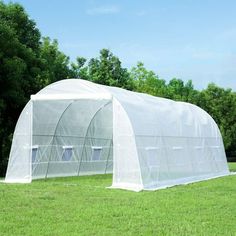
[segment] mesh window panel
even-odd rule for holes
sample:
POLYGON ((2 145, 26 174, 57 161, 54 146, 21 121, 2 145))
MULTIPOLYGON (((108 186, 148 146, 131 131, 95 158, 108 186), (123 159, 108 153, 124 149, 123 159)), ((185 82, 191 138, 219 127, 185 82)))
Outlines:
POLYGON ((100 159, 102 148, 103 147, 92 147, 93 150, 92 155, 92 159, 91 157, 92 161, 99 161, 100 159))
POLYGON ((63 156, 62 157, 62 161, 70 161, 72 157, 72 147, 68 147, 64 148, 63 156))
POLYGON ((32 163, 35 163, 36 161, 37 154, 38 148, 39 147, 33 147, 32 150, 32 163))

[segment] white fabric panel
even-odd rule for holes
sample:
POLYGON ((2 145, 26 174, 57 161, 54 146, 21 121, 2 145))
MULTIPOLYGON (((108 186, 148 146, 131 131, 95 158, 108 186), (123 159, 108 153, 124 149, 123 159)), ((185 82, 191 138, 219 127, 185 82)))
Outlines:
POLYGON ((37 162, 33 163, 32 170, 32 178, 35 179, 40 178, 44 178, 47 176, 49 168, 49 162, 53 160, 52 156, 56 155, 62 159, 63 151, 64 151, 62 146, 56 148, 55 137, 57 127, 61 117, 63 114, 70 106, 73 102, 73 100, 60 100, 56 101, 54 100, 52 101, 33 101, 33 122, 32 126, 33 130, 32 134, 33 140, 33 145, 38 145, 39 147, 37 162))
POLYGON ((33 102, 29 101, 23 110, 18 120, 14 133, 11 150, 5 180, 5 182, 22 183, 27 183, 31 182, 32 178, 31 173, 31 166, 32 144, 32 137, 31 133, 32 117, 32 103, 33 102))
POLYGON ((198 181, 229 174, 222 138, 219 130, 213 119, 202 109, 189 103, 177 102, 167 99, 155 97, 145 94, 128 91, 123 89, 95 84, 91 82, 77 79, 68 79, 49 85, 40 91, 33 97, 33 131, 31 135, 31 116, 26 114, 25 110, 31 111, 27 105, 18 122, 13 140, 6 179, 15 181, 34 178, 41 178, 57 176, 82 175, 113 172, 113 180, 112 187, 128 189, 136 191, 144 189, 153 190, 170 186, 198 181), (71 161, 63 161, 63 146, 69 146, 73 146, 71 161), (36 159, 31 168, 26 168, 31 165, 31 145, 38 145, 36 159), (98 160, 92 160, 93 146, 103 147, 98 160), (17 133, 24 132, 23 138, 17 133), (29 145, 28 149, 23 149, 25 145, 29 145))
POLYGON ((31 99, 32 101, 49 100, 71 100, 88 99, 93 99, 97 100, 102 99, 111 99, 111 95, 108 93, 99 93, 97 94, 85 93, 80 95, 78 94, 43 94, 31 95, 31 99))
POLYGON ((82 150, 79 175, 98 174, 102 174, 111 172, 112 164, 112 123, 112 101, 107 101, 98 108, 94 113, 92 119, 91 118, 88 126, 85 137, 84 148, 83 146, 82 150), (94 147, 98 147, 102 148, 100 153, 99 160, 94 160, 92 159, 94 147))
POLYGON ((115 98, 113 101, 113 179, 112 188, 119 188, 132 190, 139 191, 143 188, 141 178, 140 165, 138 159, 137 153, 137 149, 136 145, 133 131, 132 126, 127 115, 125 111, 119 102, 115 98))
POLYGON ((83 94, 104 94, 109 93, 107 94, 111 95, 104 86, 97 84, 93 83, 89 81, 77 79, 65 79, 67 80, 62 80, 49 85, 37 93, 37 95, 46 94, 56 95, 63 94, 79 94, 80 96, 83 94))

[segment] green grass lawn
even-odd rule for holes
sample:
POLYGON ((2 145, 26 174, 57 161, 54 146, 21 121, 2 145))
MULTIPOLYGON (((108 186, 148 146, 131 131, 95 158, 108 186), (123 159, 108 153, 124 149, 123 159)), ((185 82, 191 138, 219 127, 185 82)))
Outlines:
MULTIPOLYGON (((144 191, 139 193, 121 190, 107 189, 104 187, 111 186, 112 175, 98 175, 94 176, 62 178, 35 181, 31 184, 0 184, 0 236, 11 235, 20 235, 24 236, 43 235, 57 236, 74 235, 222 235, 236 235, 236 175, 196 183, 183 186, 178 186, 167 189, 152 192, 144 191)), ((230 163, 230 169, 236 171, 236 163, 230 163)))

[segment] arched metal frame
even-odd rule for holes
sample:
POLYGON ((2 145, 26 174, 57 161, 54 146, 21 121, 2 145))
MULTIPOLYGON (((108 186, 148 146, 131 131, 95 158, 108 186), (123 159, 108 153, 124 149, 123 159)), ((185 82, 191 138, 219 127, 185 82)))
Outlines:
POLYGON ((51 142, 50 140, 49 148, 51 145, 51 149, 48 162, 46 171, 45 175, 45 179, 47 179, 48 172, 51 159, 52 153, 53 143, 56 133, 58 126, 62 118, 65 113, 74 102, 79 101, 77 100, 72 100, 68 105, 65 110, 64 110, 59 118, 59 119, 55 128, 53 136, 51 142))
MULTIPOLYGON (((85 147, 86 138, 88 134, 89 129, 92 123, 92 122, 98 113, 99 112, 108 105, 112 103, 112 102, 110 99, 106 104, 102 105, 94 114, 92 118, 89 123, 88 127, 86 131, 86 135, 85 135, 83 144, 82 148, 81 157, 79 161, 78 160, 78 165, 77 176, 79 176, 80 167, 81 167, 82 158, 84 153, 85 147)), ((108 157, 110 153, 109 151, 108 155, 108 157)))

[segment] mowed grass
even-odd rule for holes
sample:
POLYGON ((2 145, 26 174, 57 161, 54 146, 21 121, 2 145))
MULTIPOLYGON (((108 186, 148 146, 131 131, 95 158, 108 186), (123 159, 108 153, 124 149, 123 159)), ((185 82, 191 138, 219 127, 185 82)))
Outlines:
MULTIPOLYGON (((236 175, 229 176, 182 186, 178 186, 162 190, 151 192, 145 191, 137 193, 129 191, 109 189, 104 188, 111 185, 112 175, 98 175, 96 176, 76 177, 51 179, 35 181, 30 184, 0 184, 0 235, 20 235, 24 236, 29 235, 46 235, 50 236, 71 235, 236 235, 236 175)), ((230 169, 236 172, 236 163, 230 163, 230 169)))

